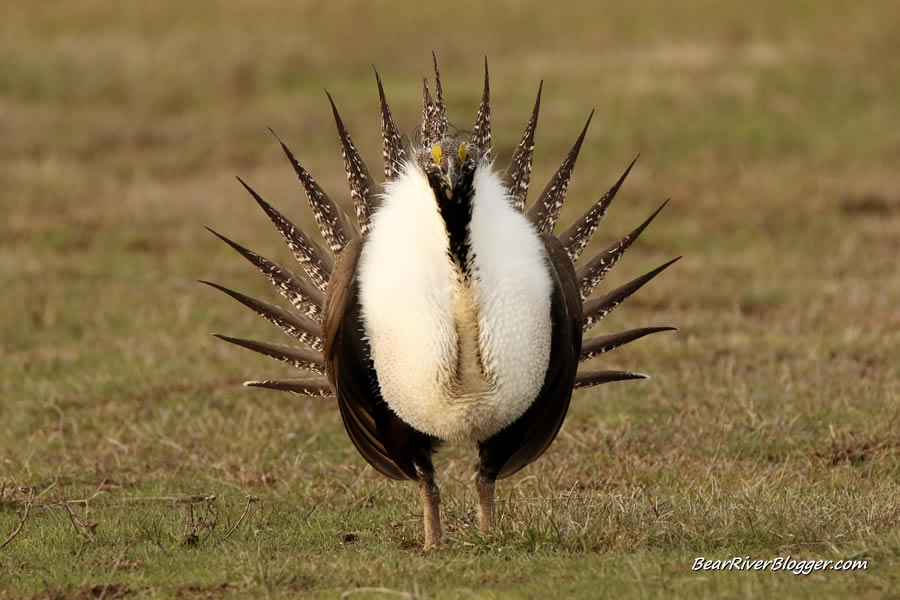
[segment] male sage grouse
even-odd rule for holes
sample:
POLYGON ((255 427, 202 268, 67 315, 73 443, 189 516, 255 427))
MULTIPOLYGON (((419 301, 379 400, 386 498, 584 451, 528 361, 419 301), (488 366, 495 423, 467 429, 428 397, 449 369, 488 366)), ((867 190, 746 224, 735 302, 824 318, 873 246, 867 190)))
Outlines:
POLYGON ((541 456, 556 437, 568 410, 572 390, 613 381, 645 378, 636 372, 580 369, 578 364, 631 341, 672 327, 641 328, 582 340, 583 334, 674 260, 601 296, 590 297, 597 285, 660 210, 619 241, 577 267, 573 267, 630 169, 580 218, 557 237, 553 232, 587 125, 531 209, 523 211, 529 184, 541 92, 507 170, 501 174, 493 170, 487 64, 482 99, 471 132, 457 131, 448 123, 436 61, 434 97, 425 79, 423 122, 410 144, 397 131, 376 71, 380 99, 385 182, 379 190, 344 126, 330 95, 357 224, 326 194, 283 143, 282 147, 303 187, 326 246, 321 245, 240 181, 277 227, 308 279, 213 232, 262 271, 296 309, 296 313, 211 283, 300 341, 304 348, 223 336, 219 338, 294 365, 317 376, 285 380, 249 381, 244 385, 282 390, 308 396, 335 397, 347 433, 364 460, 388 478, 417 481, 424 506, 425 548, 440 545, 442 532, 432 455, 443 442, 477 444, 479 459, 476 477, 479 526, 487 530, 495 524, 495 480, 514 474, 541 456))

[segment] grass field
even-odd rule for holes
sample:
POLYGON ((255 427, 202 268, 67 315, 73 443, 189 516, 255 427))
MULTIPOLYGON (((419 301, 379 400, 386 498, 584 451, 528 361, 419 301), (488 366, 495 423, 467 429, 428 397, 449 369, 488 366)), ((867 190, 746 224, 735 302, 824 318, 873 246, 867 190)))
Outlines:
POLYGON ((897 597, 900 586, 900 273, 900 4, 843 2, 667 3, 433 3, 392 12, 380 3, 129 2, 5 3, 0 45, 0 544, 18 528, 32 487, 36 493, 22 530, 0 552, 0 598, 246 597, 589 598, 897 597), (323 88, 327 86, 373 172, 380 171, 379 117, 372 63, 377 64, 400 129, 414 129, 433 48, 439 57, 451 121, 468 129, 480 96, 483 55, 491 62, 495 154, 503 167, 525 124, 540 78, 545 80, 532 197, 555 169, 593 107, 597 108, 560 223, 568 223, 606 190, 639 151, 642 157, 598 231, 593 248, 601 249, 634 227, 668 196, 673 201, 609 276, 605 290, 681 254, 686 257, 602 322, 603 333, 648 324, 680 327, 604 356, 602 365, 651 373, 650 381, 612 384, 577 394, 558 441, 541 460, 499 486, 500 528, 488 536, 477 532, 470 454, 451 450, 438 457, 448 539, 442 550, 422 553, 421 511, 415 486, 387 481, 366 465, 349 443, 333 403, 240 387, 245 378, 296 376, 290 368, 212 339, 211 331, 281 342, 279 332, 196 279, 208 279, 275 301, 276 295, 254 269, 203 229, 206 224, 269 257, 290 261, 274 228, 232 177, 239 175, 300 224, 313 224, 299 185, 267 127, 273 127, 328 191, 349 204, 340 153, 323 88), (809 573, 692 571, 695 558, 786 557, 867 560, 867 570, 809 573))

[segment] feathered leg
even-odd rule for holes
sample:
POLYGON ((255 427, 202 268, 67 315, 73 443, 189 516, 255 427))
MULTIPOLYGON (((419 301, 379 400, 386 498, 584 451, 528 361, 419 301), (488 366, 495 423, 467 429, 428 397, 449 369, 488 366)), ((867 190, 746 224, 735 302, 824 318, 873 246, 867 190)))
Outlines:
POLYGON ((434 480, 434 469, 420 471, 420 476, 418 481, 420 493, 424 509, 425 550, 429 550, 440 546, 443 531, 442 530, 440 512, 440 491, 434 480))
POLYGON ((475 480, 479 503, 478 508, 479 527, 483 533, 495 527, 496 522, 495 497, 495 479, 480 470, 475 480))

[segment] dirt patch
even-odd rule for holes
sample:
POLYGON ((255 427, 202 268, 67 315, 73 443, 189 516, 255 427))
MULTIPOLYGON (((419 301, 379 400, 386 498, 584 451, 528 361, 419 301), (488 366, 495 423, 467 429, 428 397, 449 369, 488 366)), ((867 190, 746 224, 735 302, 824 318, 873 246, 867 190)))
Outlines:
POLYGON ((900 212, 900 198, 891 198, 878 194, 871 193, 844 197, 840 204, 840 211, 848 215, 871 216, 887 216, 900 212))
POLYGON ((51 590, 44 590, 35 595, 23 597, 23 600, 91 600, 100 598, 109 599, 123 598, 133 594, 133 590, 126 584, 111 584, 105 585, 101 584, 99 585, 83 585, 69 591, 51 590))
POLYGON ((834 466, 844 463, 851 464, 862 464, 877 455, 884 452, 896 452, 900 447, 900 437, 888 434, 889 435, 865 437, 848 435, 843 439, 836 439, 832 441, 828 450, 816 452, 816 456, 824 459, 834 466))
POLYGON ((187 598, 193 600, 197 600, 207 598, 218 598, 224 593, 232 587, 228 583, 212 584, 203 585, 203 584, 190 583, 179 586, 176 590, 175 595, 176 598, 187 598))

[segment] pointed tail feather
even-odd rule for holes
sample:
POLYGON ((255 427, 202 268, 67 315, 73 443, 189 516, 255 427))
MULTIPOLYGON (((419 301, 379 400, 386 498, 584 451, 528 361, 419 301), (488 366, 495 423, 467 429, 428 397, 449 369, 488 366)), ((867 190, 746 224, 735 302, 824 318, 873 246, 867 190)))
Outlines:
POLYGON ((343 160, 358 223, 361 234, 365 235, 368 230, 370 217, 373 207, 376 185, 344 125, 331 95, 326 91, 333 113, 341 144, 343 160))
POLYGON ((673 331, 678 329, 673 327, 648 327, 628 330, 607 335, 588 338, 583 341, 581 352, 579 361, 585 361, 612 350, 616 348, 651 334, 664 331, 673 331))
POLYGON ((521 139, 514 152, 510 163, 504 175, 503 181, 513 201, 513 206, 521 212, 524 208, 531 176, 534 147, 534 143, 540 105, 543 81, 541 81, 532 113, 521 139))
POLYGON ((443 98, 442 85, 435 52, 432 50, 433 64, 435 78, 436 102, 440 117, 443 120, 445 128, 444 132, 446 132, 447 117, 446 116, 446 109, 443 98))
POLYGON ((319 290, 325 291, 334 264, 334 258, 332 254, 290 221, 259 196, 251 187, 239 177, 237 179, 251 195, 272 221, 281 234, 295 258, 319 290))
POLYGON ((668 199, 639 226, 619 241, 599 253, 586 264, 575 270, 579 282, 582 299, 587 299, 622 255, 667 204, 668 199))
POLYGON ((475 152, 482 155, 485 159, 490 160, 491 142, 490 99, 488 65, 486 56, 485 58, 484 69, 485 67, 483 94, 478 112, 476 116, 470 140, 470 144, 475 152))
POLYGON ((634 165, 638 157, 635 158, 613 186, 586 212, 558 237, 567 251, 572 262, 577 260, 587 245, 613 199, 634 165))
POLYGON ((335 255, 339 253, 348 242, 359 237, 358 231, 347 215, 324 191, 300 163, 286 145, 279 139, 282 149, 289 160, 303 187, 310 207, 312 211, 322 236, 335 255))
POLYGON ((327 379, 316 377, 302 378, 279 380, 246 381, 243 385, 250 387, 259 387, 288 392, 304 396, 325 398, 334 396, 334 391, 327 379))
POLYGON ((555 226, 566 197, 567 190, 579 152, 594 112, 592 111, 580 135, 562 163, 541 194, 537 202, 533 205, 528 214, 529 218, 535 225, 539 232, 552 232, 555 226))
POLYGON ((423 80, 423 109, 422 142, 426 148, 439 143, 445 135, 449 127, 443 98, 441 81, 435 54, 432 52, 434 64, 436 97, 433 101, 429 90, 427 78, 423 80))
POLYGON ((228 342, 240 346, 289 364, 297 368, 324 375, 326 371, 324 359, 321 353, 307 349, 240 338, 235 338, 215 333, 211 335, 228 342))
POLYGON ((579 370, 576 374, 573 389, 578 389, 590 387, 616 381, 620 381, 640 379, 649 379, 649 376, 644 374, 626 371, 606 370, 583 371, 579 370))
POLYGON ((279 307, 245 295, 208 281, 200 281, 225 293, 246 306, 270 322, 276 325, 289 335, 299 340, 314 350, 322 352, 324 347, 320 325, 309 318, 289 312, 279 307))
POLYGON ((381 80, 376 69, 375 74, 379 92, 381 111, 381 120, 383 143, 383 154, 385 181, 391 181, 396 177, 402 163, 405 159, 405 151, 403 147, 402 139, 397 129, 387 102, 381 80))
POLYGON ((324 299, 323 293, 308 280, 297 276, 287 269, 268 259, 234 242, 207 226, 208 230, 243 256, 268 278, 271 283, 275 285, 281 295, 287 299, 296 309, 309 318, 321 322, 324 299))
POLYGON ((682 257, 678 257, 665 263, 659 267, 616 288, 603 296, 586 301, 583 305, 583 331, 589 330, 631 295, 656 276, 682 257))

